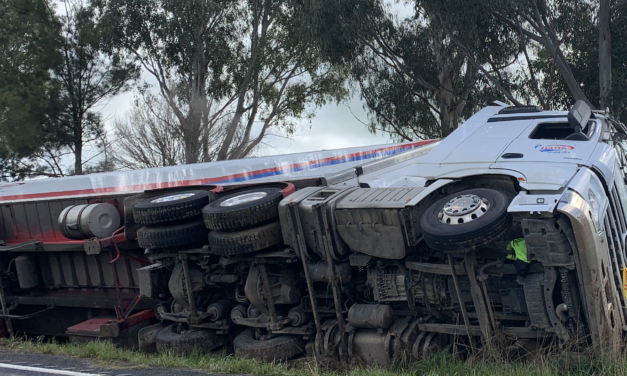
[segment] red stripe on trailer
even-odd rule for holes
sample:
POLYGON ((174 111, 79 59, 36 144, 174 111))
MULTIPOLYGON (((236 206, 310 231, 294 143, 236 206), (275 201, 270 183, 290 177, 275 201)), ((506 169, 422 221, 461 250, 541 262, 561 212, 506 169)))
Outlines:
POLYGON ((426 145, 438 141, 436 140, 426 140, 397 146, 375 149, 368 151, 352 153, 338 156, 295 163, 290 165, 258 170, 236 174, 217 177, 182 181, 150 183, 122 186, 61 191, 18 195, 0 196, 0 202, 7 201, 35 199, 56 198, 75 196, 93 195, 114 193, 135 192, 157 189, 170 188, 192 185, 204 185, 227 180, 237 179, 253 175, 259 175, 284 170, 292 170, 313 165, 318 165, 340 160, 349 160, 361 156, 381 153, 393 150, 402 150, 426 145))

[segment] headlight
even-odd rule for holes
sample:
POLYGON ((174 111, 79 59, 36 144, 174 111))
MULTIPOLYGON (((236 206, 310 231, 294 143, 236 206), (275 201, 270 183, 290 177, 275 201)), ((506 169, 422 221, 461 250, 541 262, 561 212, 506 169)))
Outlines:
POLYGON ((598 198, 596 196, 590 188, 588 195, 589 202, 591 206, 592 216, 592 220, 597 232, 601 233, 602 229, 600 222, 600 210, 601 210, 598 198))

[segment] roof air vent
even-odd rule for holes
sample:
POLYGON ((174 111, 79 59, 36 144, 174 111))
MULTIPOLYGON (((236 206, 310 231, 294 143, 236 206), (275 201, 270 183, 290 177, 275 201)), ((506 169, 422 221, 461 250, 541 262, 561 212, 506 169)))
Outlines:
POLYGON ((504 108, 499 111, 498 114, 510 114, 525 113, 529 113, 542 112, 542 108, 539 106, 511 106, 504 108))

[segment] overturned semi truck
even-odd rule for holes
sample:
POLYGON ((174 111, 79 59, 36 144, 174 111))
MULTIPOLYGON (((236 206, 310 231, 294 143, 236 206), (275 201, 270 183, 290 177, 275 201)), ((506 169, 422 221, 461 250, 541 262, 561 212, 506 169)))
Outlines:
POLYGON ((179 352, 210 351, 231 345, 236 356, 283 361, 303 354, 332 356, 344 361, 356 357, 369 364, 388 365, 401 353, 413 360, 460 343, 469 348, 484 346, 494 339, 543 343, 551 341, 613 353, 620 350, 627 325, 627 296, 624 277, 627 266, 627 193, 625 187, 627 129, 604 112, 593 111, 579 100, 570 111, 545 111, 535 106, 511 107, 499 103, 483 108, 445 139, 399 144, 13 183, 0 185, 0 299, 3 323, 9 333, 64 336, 78 342, 101 337, 146 350, 179 352))

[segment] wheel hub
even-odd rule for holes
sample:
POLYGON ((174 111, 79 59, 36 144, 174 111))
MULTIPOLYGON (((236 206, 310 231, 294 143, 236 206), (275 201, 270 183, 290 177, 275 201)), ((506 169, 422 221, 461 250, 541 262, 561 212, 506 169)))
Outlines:
POLYGON ((466 194, 455 197, 446 203, 439 214, 439 220, 443 223, 451 225, 456 225, 471 222, 484 215, 488 210, 490 205, 488 200, 473 194, 466 194))
POLYGON ((158 198, 151 201, 149 202, 154 203, 158 203, 169 202, 183 199, 194 196, 194 193, 183 193, 181 194, 176 194, 158 198))
POLYGON ((247 203, 261 199, 268 194, 264 192, 254 192, 252 193, 248 193, 236 196, 226 200, 219 205, 223 207, 228 207, 247 203))

